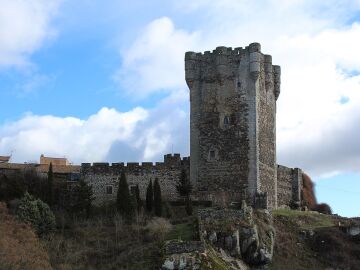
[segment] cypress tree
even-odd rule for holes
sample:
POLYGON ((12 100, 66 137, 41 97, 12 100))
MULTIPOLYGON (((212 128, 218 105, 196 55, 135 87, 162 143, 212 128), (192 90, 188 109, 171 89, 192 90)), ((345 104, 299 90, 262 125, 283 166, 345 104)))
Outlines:
POLYGON ((117 209, 121 215, 126 216, 124 217, 130 218, 134 215, 134 210, 133 205, 128 186, 125 173, 126 172, 122 171, 119 183, 117 194, 117 199, 116 203, 117 205, 117 209))
POLYGON ((92 202, 95 198, 94 199, 93 193, 92 186, 88 184, 83 180, 80 180, 76 185, 73 190, 73 199, 71 207, 71 211, 76 214, 83 213, 85 213, 87 219, 90 217, 90 212, 92 204, 92 202))
POLYGON ((186 212, 188 216, 191 216, 193 212, 192 203, 190 196, 188 196, 186 197, 185 208, 186 212))
POLYGON ((50 163, 47 177, 48 175, 47 192, 47 202, 51 207, 53 203, 53 167, 51 161, 50 163))
POLYGON ((176 189, 178 193, 181 197, 189 197, 190 194, 192 190, 192 186, 188 178, 185 170, 183 169, 182 169, 180 178, 176 185, 176 189))
POLYGON ((154 203, 155 215, 161 217, 162 213, 162 205, 161 190, 160 185, 158 179, 159 178, 155 178, 154 187, 154 203))
POLYGON ((183 169, 182 169, 180 178, 178 182, 177 181, 176 189, 179 195, 180 196, 184 198, 185 198, 185 208, 186 212, 188 215, 192 215, 192 202, 190 196, 192 190, 192 186, 190 181, 188 177, 187 176, 186 171, 183 169))
POLYGON ((140 194, 139 185, 136 185, 135 191, 135 195, 137 208, 137 212, 139 213, 141 209, 142 205, 142 200, 141 202, 140 194))
POLYGON ((146 195, 146 210, 149 212, 151 212, 153 207, 153 191, 152 180, 150 180, 150 181, 147 188, 146 195))

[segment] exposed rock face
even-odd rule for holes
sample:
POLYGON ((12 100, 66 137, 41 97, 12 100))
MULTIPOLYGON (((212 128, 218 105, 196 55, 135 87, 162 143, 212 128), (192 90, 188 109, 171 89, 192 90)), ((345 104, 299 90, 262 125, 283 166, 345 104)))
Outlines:
POLYGON ((165 243, 163 250, 164 256, 165 254, 165 259, 161 269, 165 270, 182 269, 200 269, 201 262, 201 258, 200 253, 205 253, 205 244, 201 241, 183 241, 179 240, 179 241, 176 240, 165 243))
POLYGON ((165 244, 164 249, 165 260, 161 269, 167 270, 174 269, 211 269, 213 263, 217 261, 224 265, 225 269, 229 269, 240 270, 247 269, 247 264, 253 266, 261 266, 268 265, 272 261, 275 238, 275 233, 272 225, 273 219, 271 213, 267 210, 254 210, 243 203, 244 207, 240 210, 226 209, 204 209, 198 210, 198 216, 200 241, 185 242, 181 241, 172 241, 165 244), (208 268, 199 268, 205 265, 208 268))
POLYGON ((199 210, 199 223, 200 235, 203 241, 210 243, 218 249, 225 251, 228 255, 242 260, 251 265, 265 265, 270 263, 272 258, 275 239, 275 232, 272 226, 272 217, 269 211, 265 210, 256 210, 255 214, 251 207, 246 207, 241 210, 219 209, 213 209, 199 210))

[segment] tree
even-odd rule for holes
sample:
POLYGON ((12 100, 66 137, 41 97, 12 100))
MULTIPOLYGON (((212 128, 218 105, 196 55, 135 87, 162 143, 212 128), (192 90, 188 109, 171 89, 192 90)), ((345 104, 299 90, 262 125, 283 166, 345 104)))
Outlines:
POLYGON ((85 213, 87 219, 88 217, 89 219, 92 202, 94 199, 93 193, 92 186, 87 184, 84 180, 80 180, 73 189, 72 191, 70 211, 77 214, 85 213))
POLYGON ((21 199, 16 212, 18 219, 33 226, 39 235, 47 233, 51 231, 55 228, 56 223, 55 222, 55 217, 53 213, 50 209, 48 205, 39 199, 36 199, 27 192, 26 192, 23 198, 21 199))
POLYGON ((177 182, 176 189, 180 197, 186 198, 185 199, 185 209, 188 215, 192 215, 192 204, 191 200, 190 195, 192 191, 192 186, 190 181, 185 170, 186 169, 182 169, 179 181, 177 182))
POLYGON ((139 185, 136 185, 135 192, 135 196, 137 208, 137 212, 139 213, 141 209, 142 205, 142 200, 141 202, 140 194, 139 185))
POLYGON ((47 203, 51 206, 53 203, 53 167, 51 161, 50 163, 48 173, 47 190, 47 203))
POLYGON ((182 169, 181 173, 180 178, 176 185, 176 189, 178 193, 181 197, 189 197, 192 191, 192 186, 190 181, 187 176, 185 169, 182 169))
POLYGON ((185 200, 185 209, 188 216, 191 216, 193 212, 192 203, 190 196, 187 196, 185 200))
MULTIPOLYGON (((25 188, 29 193, 37 198, 38 198, 45 202, 48 202, 48 193, 49 195, 48 188, 48 178, 38 174, 35 167, 31 165, 29 165, 24 168, 24 170, 19 171, 20 177, 22 177, 24 181, 25 188)), ((54 192, 52 189, 52 194, 54 194, 54 192)))
POLYGON ((23 195, 25 190, 23 178, 19 177, 18 178, 18 173, 15 173, 10 179, 8 176, 4 175, 0 175, 0 201, 3 201, 8 202, 16 198, 21 198, 23 195))
POLYGON ((159 183, 158 178, 155 178, 154 187, 154 205, 155 215, 159 217, 161 217, 162 213, 162 203, 161 192, 161 188, 159 183))
POLYGON ((147 188, 146 195, 146 210, 149 212, 151 212, 153 207, 153 202, 154 198, 153 193, 153 189, 152 180, 150 180, 150 181, 147 188))
POLYGON ((123 171, 122 171, 119 183, 119 185, 117 193, 117 200, 116 205, 117 203, 117 209, 121 215, 122 215, 127 218, 131 218, 133 216, 134 212, 134 208, 130 194, 126 178, 125 172, 123 171))

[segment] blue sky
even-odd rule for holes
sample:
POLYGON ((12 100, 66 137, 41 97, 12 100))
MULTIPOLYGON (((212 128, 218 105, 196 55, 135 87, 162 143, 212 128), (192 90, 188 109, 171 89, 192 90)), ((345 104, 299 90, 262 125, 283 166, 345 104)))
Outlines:
POLYGON ((173 151, 189 155, 189 117, 188 90, 184 80, 183 56, 185 51, 199 51, 210 50, 220 45, 240 47, 255 41, 262 43, 262 52, 273 55, 273 62, 282 66, 282 87, 277 106, 277 128, 278 162, 287 166, 303 168, 316 182, 316 189, 319 201, 328 202, 336 212, 347 216, 360 215, 360 166, 360 63, 360 1, 326 1, 326 2, 298 0, 294 1, 197 0, 191 1, 158 1, 32 0, 0 0, 0 154, 13 154, 13 162, 37 161, 41 153, 67 157, 75 163, 87 161, 157 161, 162 159, 162 154, 173 151))

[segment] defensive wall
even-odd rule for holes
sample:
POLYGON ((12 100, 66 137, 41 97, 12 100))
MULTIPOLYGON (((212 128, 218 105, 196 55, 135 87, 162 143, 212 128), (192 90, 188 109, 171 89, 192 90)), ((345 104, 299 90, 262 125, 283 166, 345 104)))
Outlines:
POLYGON ((303 184, 302 175, 303 173, 301 169, 297 168, 289 168, 285 166, 279 165, 277 167, 277 186, 278 206, 281 207, 288 206, 299 207, 301 200, 301 191, 303 184))
POLYGON ((146 190, 151 179, 153 184, 156 178, 157 178, 161 187, 163 200, 174 200, 178 199, 178 195, 176 191, 176 184, 180 178, 181 172, 184 168, 189 175, 190 163, 189 157, 180 158, 180 154, 165 154, 163 162, 158 162, 154 163, 150 162, 134 163, 136 162, 120 163, 112 163, 111 165, 108 163, 82 163, 81 168, 81 177, 88 183, 92 185, 95 197, 95 203, 100 204, 104 202, 116 200, 116 196, 120 177, 122 171, 125 171, 130 191, 134 193, 134 189, 138 184, 140 192, 140 197, 145 200, 146 190))

